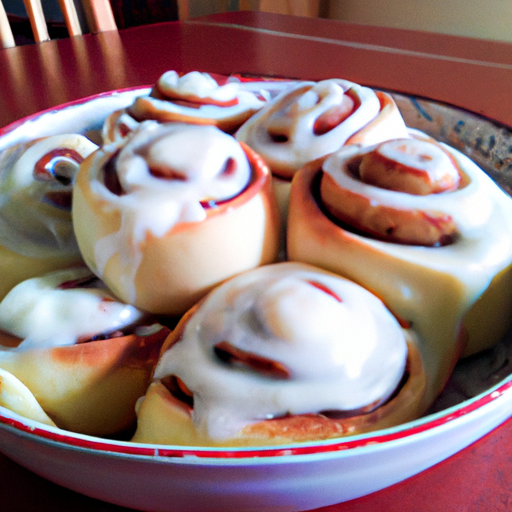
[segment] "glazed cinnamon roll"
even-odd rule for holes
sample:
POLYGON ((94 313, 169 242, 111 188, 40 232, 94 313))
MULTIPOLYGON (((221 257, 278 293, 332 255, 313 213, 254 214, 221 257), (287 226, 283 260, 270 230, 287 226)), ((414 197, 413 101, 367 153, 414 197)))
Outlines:
POLYGON ((253 270, 233 278, 216 289, 185 315, 178 326, 165 342, 152 384, 138 405, 138 425, 133 441, 140 442, 208 446, 262 445, 323 439, 381 428, 414 418, 424 389, 424 374, 412 331, 404 329, 376 296, 354 283, 335 275, 307 265, 292 263, 278 263, 253 270))
POLYGON ((147 121, 123 143, 103 147, 82 165, 74 191, 73 210, 75 233, 85 262, 119 298, 149 312, 179 316, 216 285, 239 272, 273 261, 277 258, 279 220, 267 168, 258 156, 215 127, 176 123, 162 124, 147 121))
POLYGON ((102 436, 117 433, 133 425, 135 401, 147 387, 158 356, 159 350, 169 330, 156 323, 152 318, 133 307, 119 302, 86 267, 58 271, 24 281, 12 289, 0 303, 0 380, 9 385, 0 396, 0 404, 39 421, 46 416, 60 428, 82 433, 102 436))
POLYGON ((369 145, 391 138, 408 136, 407 129, 394 101, 390 96, 342 79, 331 79, 318 82, 300 82, 294 87, 285 90, 241 126, 236 135, 237 139, 246 143, 264 158, 274 175, 289 181, 295 172, 306 163, 325 156, 336 151, 345 145, 356 143, 369 145))
POLYGON ((512 295, 512 200, 471 160, 457 151, 432 140, 410 138, 385 142, 368 148, 356 146, 344 148, 326 159, 322 165, 306 166, 295 175, 291 190, 288 230, 288 255, 290 259, 314 264, 354 280, 377 294, 399 318, 414 328, 420 338, 420 349, 427 368, 428 390, 423 407, 427 408, 443 387, 458 358, 487 348, 500 339, 510 326, 512 295))
POLYGON ((214 125, 227 132, 233 132, 245 121, 265 104, 266 98, 254 92, 243 90, 238 82, 231 82, 220 85, 210 74, 194 71, 180 76, 176 71, 166 71, 158 80, 149 94, 138 97, 128 108, 114 112, 105 122, 103 129, 103 136, 105 143, 113 142, 122 138, 135 129, 142 120, 154 120, 160 122, 183 122, 188 123, 214 125))
POLYGON ((0 300, 14 286, 23 280, 54 270, 82 262, 74 235, 71 220, 71 191, 78 168, 84 158, 97 149, 96 145, 84 136, 76 134, 65 134, 41 138, 25 143, 21 143, 3 151, 0 156, 0 265, 2 269, 2 277, 0 281, 0 300))

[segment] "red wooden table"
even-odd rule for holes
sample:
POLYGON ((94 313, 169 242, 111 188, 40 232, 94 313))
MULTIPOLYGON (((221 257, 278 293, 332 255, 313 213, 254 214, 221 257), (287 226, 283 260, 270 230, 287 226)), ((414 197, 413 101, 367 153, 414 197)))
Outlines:
MULTIPOLYGON (((469 109, 512 126, 512 44, 393 29, 370 27, 334 21, 256 13, 232 13, 212 16, 183 23, 167 23, 50 42, 0 51, 0 128, 26 115, 72 100, 109 90, 152 83, 168 68, 184 71, 202 70, 220 73, 237 72, 314 79, 341 77, 364 84, 427 97, 469 109)), ((484 438, 442 463, 406 481, 372 495, 349 502, 324 508, 324 512, 388 511, 512 511, 512 422, 510 420, 484 438)), ((124 509, 85 497, 41 479, 0 455, 0 482, 2 511, 29 511, 48 508, 54 511, 119 511, 124 509)))

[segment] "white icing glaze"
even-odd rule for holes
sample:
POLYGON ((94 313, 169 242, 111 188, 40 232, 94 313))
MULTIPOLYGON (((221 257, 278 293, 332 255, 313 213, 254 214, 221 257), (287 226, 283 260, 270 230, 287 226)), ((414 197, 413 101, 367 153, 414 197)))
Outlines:
MULTIPOLYGON (((109 259, 118 252, 122 261, 130 271, 125 274, 125 287, 130 290, 130 302, 135 299, 133 281, 142 257, 139 247, 148 233, 161 238, 180 222, 202 222, 206 217, 205 203, 225 200, 236 196, 248 185, 251 175, 250 165, 239 143, 232 137, 211 126, 199 126, 176 123, 164 124, 148 121, 140 125, 121 148, 116 161, 116 172, 124 194, 117 195, 108 190, 103 182, 103 164, 91 166, 91 187, 94 194, 109 201, 113 208, 118 208, 121 214, 121 225, 119 230, 97 241, 95 248, 95 272, 101 276, 109 259), (169 179, 152 174, 169 174, 169 179)), ((99 160, 105 155, 99 154, 99 160)))
POLYGON ((210 74, 202 72, 194 71, 180 76, 176 71, 172 70, 166 72, 160 76, 157 82, 157 89, 166 96, 181 98, 194 97, 205 99, 210 99, 219 102, 228 102, 236 100, 240 90, 239 85, 235 82, 227 83, 221 87, 213 78, 210 74))
POLYGON ((391 190, 406 192, 411 194, 424 195, 443 192, 457 188, 460 181, 460 174, 452 158, 439 145, 423 140, 410 138, 406 139, 396 139, 384 142, 373 148, 369 148, 363 156, 359 168, 359 177, 361 181, 391 190))
POLYGON ((253 92, 258 98, 262 98, 266 101, 271 100, 284 90, 288 90, 297 85, 297 80, 271 79, 258 80, 252 79, 244 80, 240 77, 236 75, 230 75, 228 79, 228 83, 234 82, 235 83, 240 84, 241 89, 253 92))
POLYGON ((194 395, 192 418, 199 431, 214 438, 229 437, 251 422, 291 414, 314 413, 329 410, 347 411, 376 406, 390 396, 402 378, 407 354, 404 331, 378 298, 354 283, 306 265, 290 263, 263 266, 234 278, 212 292, 190 319, 180 340, 163 354, 155 372, 156 379, 172 375, 179 377, 194 395), (260 373, 242 365, 223 362, 215 355, 214 346, 224 341, 247 353, 276 362, 285 367, 289 374, 289 378, 278 378, 260 373))
POLYGON ((52 194, 60 195, 71 194, 71 188, 81 160, 97 149, 96 145, 84 136, 76 134, 65 134, 45 137, 26 143, 16 145, 2 152, 0 159, 0 245, 21 255, 39 258, 78 254, 78 250, 72 227, 69 209, 63 208, 51 201, 52 194), (61 149, 68 154, 58 154, 61 149))
POLYGON ((282 171, 296 170, 306 163, 337 150, 354 134, 377 116, 380 109, 380 101, 373 90, 345 80, 331 79, 318 82, 302 82, 290 89, 285 90, 252 117, 238 130, 236 137, 246 143, 265 158, 273 170, 282 171), (330 130, 320 135, 314 134, 314 125, 318 118, 341 104, 346 95, 355 102, 355 109, 346 119, 330 130), (287 140, 277 143, 272 137, 279 134, 287 140))
POLYGON ((135 323, 143 317, 143 313, 132 306, 119 302, 87 268, 75 268, 50 273, 40 277, 26 280, 14 287, 0 303, 0 329, 18 337, 23 340, 15 350, 24 350, 36 348, 50 348, 56 346, 73 345, 81 338, 91 337, 98 334, 107 334, 135 323), (91 277, 91 283, 86 287, 60 287, 63 283, 83 280, 91 277))

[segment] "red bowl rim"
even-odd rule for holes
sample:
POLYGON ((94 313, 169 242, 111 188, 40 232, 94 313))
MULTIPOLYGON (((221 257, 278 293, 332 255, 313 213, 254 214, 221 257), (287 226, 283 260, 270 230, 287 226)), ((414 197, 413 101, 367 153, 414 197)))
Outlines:
POLYGON ((77 434, 29 420, 8 411, 8 415, 3 414, 0 406, 0 426, 11 427, 23 434, 28 434, 39 439, 66 445, 72 448, 79 448, 125 455, 148 457, 179 458, 189 457, 221 459, 266 458, 325 454, 364 448, 371 445, 379 445, 403 440, 445 426, 468 415, 497 400, 512 388, 512 376, 508 376, 501 384, 474 398, 435 414, 388 429, 358 436, 339 438, 312 443, 303 443, 272 447, 215 448, 170 446, 132 443, 128 441, 118 441, 77 434))

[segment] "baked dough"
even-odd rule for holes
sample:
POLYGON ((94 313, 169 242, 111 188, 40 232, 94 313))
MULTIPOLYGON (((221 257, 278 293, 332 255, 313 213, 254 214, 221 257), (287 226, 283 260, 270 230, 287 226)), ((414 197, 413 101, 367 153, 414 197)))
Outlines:
POLYGON ((403 328, 377 297, 354 283, 314 267, 295 263, 279 263, 249 271, 230 280, 214 290, 197 306, 188 312, 164 344, 153 382, 138 406, 138 426, 133 441, 140 442, 191 445, 229 446, 270 444, 323 439, 380 428, 415 418, 425 383, 422 363, 415 348, 414 332, 403 328))

